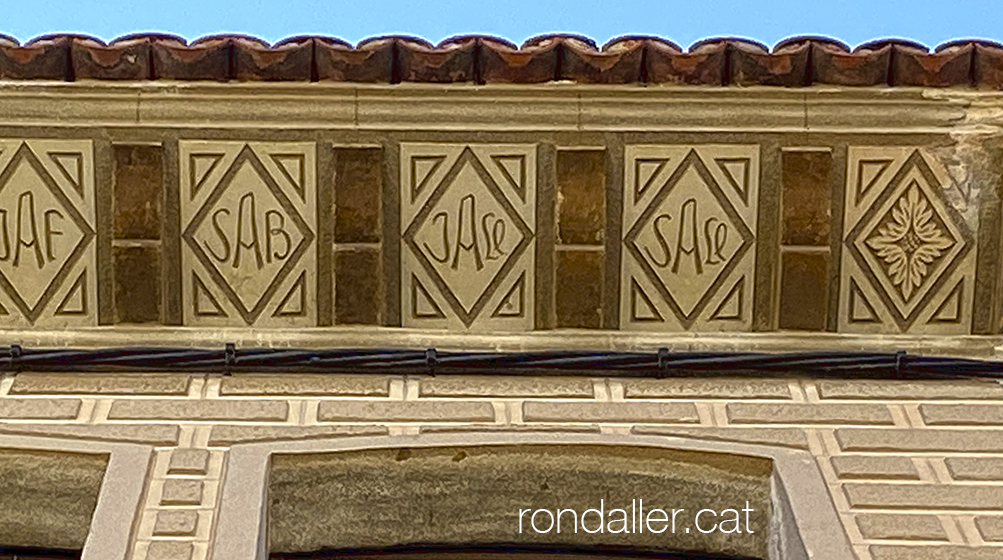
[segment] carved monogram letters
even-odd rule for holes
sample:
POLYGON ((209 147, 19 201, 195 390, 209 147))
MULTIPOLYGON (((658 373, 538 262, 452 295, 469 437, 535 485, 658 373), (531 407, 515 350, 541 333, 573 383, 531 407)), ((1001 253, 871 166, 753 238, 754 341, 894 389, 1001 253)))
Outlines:
POLYGON ((731 145, 679 146, 636 146, 626 146, 623 224, 623 256, 621 262, 621 328, 637 330, 746 330, 750 329, 754 265, 754 255, 759 169, 758 146, 731 145))
POLYGON ((941 164, 923 150, 898 147, 850 147, 848 154, 845 231, 841 282, 839 327, 842 332, 880 333, 891 332, 950 334, 970 333, 973 301, 976 245, 973 224, 968 223, 955 206, 965 204, 966 193, 960 191, 941 164))
POLYGON ((94 160, 92 142, 88 140, 0 140, 0 326, 88 326, 97 324, 97 292, 94 160))
POLYGON ((402 322, 405 327, 501 330, 531 330, 534 324, 534 271, 536 180, 535 147, 530 145, 403 144, 401 148, 402 322))
POLYGON ((254 143, 181 141, 180 162, 183 252, 182 263, 185 324, 195 325, 274 326, 313 326, 317 324, 315 284, 316 262, 315 234, 316 228, 315 148, 313 143, 254 143))

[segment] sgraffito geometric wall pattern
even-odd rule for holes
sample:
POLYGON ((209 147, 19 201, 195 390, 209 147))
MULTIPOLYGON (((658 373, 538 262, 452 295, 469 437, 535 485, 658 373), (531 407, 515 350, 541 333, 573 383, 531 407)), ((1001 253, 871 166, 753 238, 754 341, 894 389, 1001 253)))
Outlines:
POLYGON ((840 299, 839 330, 843 332, 961 334, 971 330, 976 254, 975 225, 967 223, 952 201, 964 202, 965 196, 940 163, 923 150, 905 147, 849 147, 848 159, 840 299))
POLYGON ((534 325, 536 202, 536 145, 476 144, 401 144, 401 282, 402 324, 406 327, 518 331, 531 330, 534 325))
POLYGON ((759 145, 632 145, 626 147, 623 201, 623 256, 621 260, 620 321, 622 329, 666 331, 742 331, 751 329, 759 181, 759 145))
POLYGON ((315 143, 264 143, 181 141, 179 145, 180 165, 182 236, 182 282, 184 321, 186 325, 213 326, 316 326, 316 190, 315 143))
POLYGON ((0 139, 0 326, 89 326, 97 324, 96 218, 93 143, 89 140, 28 140, 0 139))

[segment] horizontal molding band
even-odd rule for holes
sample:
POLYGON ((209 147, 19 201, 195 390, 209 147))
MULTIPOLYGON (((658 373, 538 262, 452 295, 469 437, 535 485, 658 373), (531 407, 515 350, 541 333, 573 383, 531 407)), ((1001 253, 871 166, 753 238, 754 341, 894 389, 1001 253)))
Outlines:
POLYGON ((512 334, 498 333, 471 334, 444 331, 378 327, 341 327, 287 330, 254 328, 102 327, 67 330, 0 329, 0 345, 18 344, 33 348, 75 348, 128 346, 221 348, 227 343, 234 343, 237 347, 356 348, 436 348, 442 350, 507 351, 579 350, 654 351, 664 347, 673 352, 800 352, 894 352, 902 350, 916 355, 1003 359, 1003 336, 859 335, 828 333, 711 333, 669 334, 608 331, 559 330, 512 334))
POLYGON ((767 87, 602 86, 561 83, 538 85, 452 85, 400 84, 396 85, 243 83, 216 84, 172 82, 120 83, 96 82, 0 82, 0 124, 55 127, 150 127, 363 130, 589 131, 795 132, 880 133, 940 133, 965 122, 970 105, 1003 108, 1003 96, 989 92, 911 88, 848 88, 814 87, 795 90, 767 87))

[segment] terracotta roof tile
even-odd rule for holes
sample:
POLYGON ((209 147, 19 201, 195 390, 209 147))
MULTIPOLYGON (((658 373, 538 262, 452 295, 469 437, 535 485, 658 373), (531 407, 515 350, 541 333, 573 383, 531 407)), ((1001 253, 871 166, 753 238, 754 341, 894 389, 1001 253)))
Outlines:
POLYGON ((851 86, 888 85, 888 71, 891 58, 891 45, 877 50, 858 50, 851 52, 839 45, 812 42, 811 83, 851 86))
POLYGON ((474 39, 464 41, 458 40, 434 46, 422 40, 408 37, 395 38, 395 44, 397 51, 395 70, 395 81, 440 83, 471 82, 476 80, 476 59, 478 47, 478 41, 474 39))
POLYGON ((692 84, 699 85, 722 85, 726 83, 725 71, 727 56, 727 44, 722 42, 697 44, 687 52, 683 52, 673 45, 652 41, 647 44, 647 70, 646 75, 650 83, 692 84))
POLYGON ((150 52, 150 38, 137 36, 117 39, 108 45, 89 38, 73 38, 70 45, 71 69, 75 79, 145 80, 150 78, 151 67, 150 52))
POLYGON ((557 75, 559 48, 558 43, 540 44, 525 44, 520 48, 514 48, 507 43, 489 42, 482 40, 478 65, 479 75, 481 83, 540 83, 558 79, 557 75))
POLYGON ((998 89, 1003 87, 1003 45, 987 42, 973 42, 974 48, 973 83, 978 86, 998 89))
POLYGON ((179 36, 159 33, 139 33, 121 37, 106 43, 95 37, 71 34, 44 35, 22 44, 15 38, 0 34, 0 80, 95 80, 322 81, 373 83, 540 83, 556 81, 602 84, 675 84, 801 87, 819 84, 850 86, 894 86, 1003 88, 1003 44, 977 39, 946 42, 931 52, 926 46, 904 39, 879 39, 852 48, 828 37, 798 36, 783 40, 773 48, 744 38, 718 37, 698 41, 685 50, 667 39, 651 36, 622 36, 600 47, 590 38, 572 34, 548 34, 531 38, 519 46, 498 37, 482 35, 459 35, 433 45, 421 38, 397 35, 373 37, 353 46, 338 38, 318 36, 293 36, 271 45, 256 37, 233 34, 205 36, 189 43, 179 36))
POLYGON ((293 41, 287 40, 273 46, 239 37, 230 38, 232 48, 231 57, 234 72, 233 77, 242 81, 260 80, 265 81, 310 81, 313 76, 313 66, 314 50, 313 41, 308 38, 293 41))

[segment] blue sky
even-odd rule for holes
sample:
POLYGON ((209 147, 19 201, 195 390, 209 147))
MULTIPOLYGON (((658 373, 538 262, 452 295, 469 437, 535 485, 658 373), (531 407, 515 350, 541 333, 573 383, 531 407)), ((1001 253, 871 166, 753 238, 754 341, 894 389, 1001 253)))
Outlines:
POLYGON ((81 32, 107 40, 127 33, 154 30, 174 33, 190 39, 217 32, 238 32, 254 35, 272 42, 293 34, 320 34, 337 36, 354 43, 369 36, 392 33, 416 34, 433 42, 461 33, 484 33, 502 36, 518 43, 537 34, 558 31, 575 32, 592 37, 600 44, 614 36, 637 33, 661 35, 685 46, 708 36, 732 35, 752 38, 770 45, 794 34, 821 34, 835 37, 853 46, 875 38, 904 37, 932 46, 950 39, 976 37, 1003 41, 1003 0, 958 0, 950 3, 921 0, 743 0, 671 0, 395 0, 0 0, 0 32, 24 41, 41 34, 53 32, 81 32))

